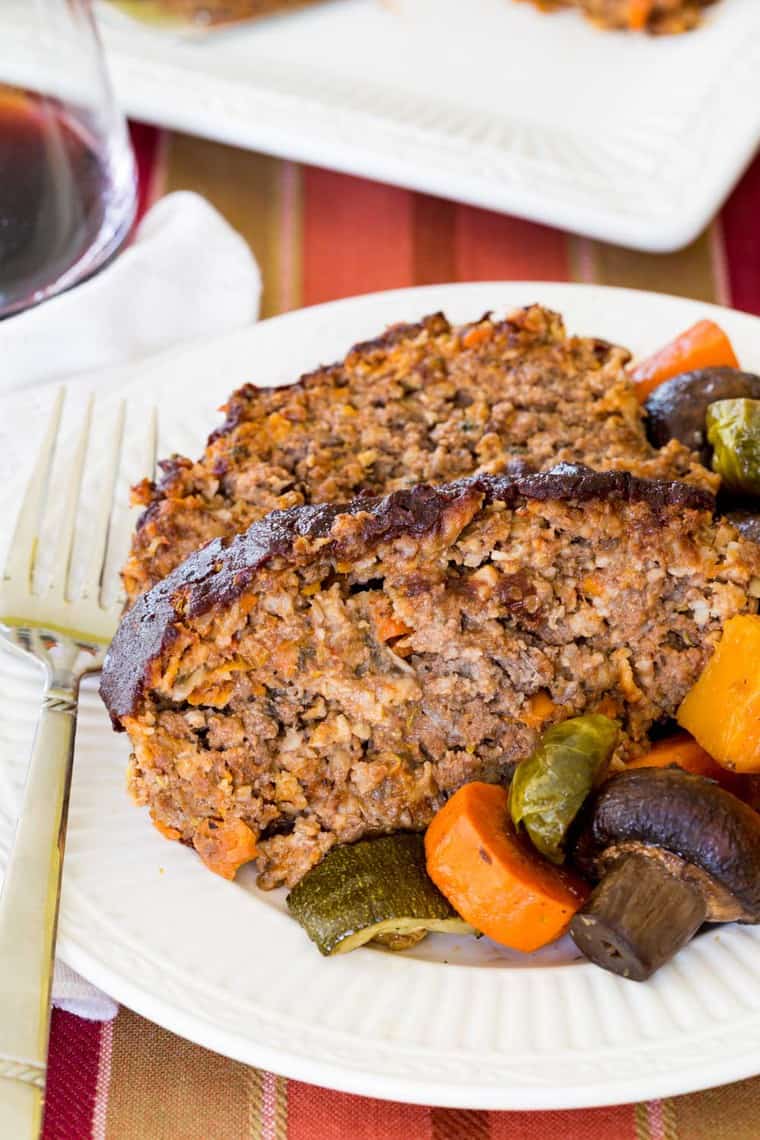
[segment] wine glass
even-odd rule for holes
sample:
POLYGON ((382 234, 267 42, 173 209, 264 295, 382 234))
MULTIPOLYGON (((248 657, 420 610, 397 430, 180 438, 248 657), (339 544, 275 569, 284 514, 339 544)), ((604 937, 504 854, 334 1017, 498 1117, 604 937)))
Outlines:
POLYGON ((135 166, 124 119, 115 105, 89 0, 0 0, 0 309, 1 319, 57 294, 96 272, 114 255, 128 235, 134 217, 136 198, 135 166))

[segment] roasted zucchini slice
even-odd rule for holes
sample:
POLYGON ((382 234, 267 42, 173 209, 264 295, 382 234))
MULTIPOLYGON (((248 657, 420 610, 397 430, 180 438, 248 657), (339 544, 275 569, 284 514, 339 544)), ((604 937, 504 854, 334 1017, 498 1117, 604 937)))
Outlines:
POLYGON ((371 941, 380 941, 392 950, 404 949, 418 941, 429 932, 475 933, 458 915, 427 875, 423 835, 414 833, 398 833, 393 835, 359 841, 354 844, 334 847, 289 893, 286 905, 324 956, 349 952, 371 941))

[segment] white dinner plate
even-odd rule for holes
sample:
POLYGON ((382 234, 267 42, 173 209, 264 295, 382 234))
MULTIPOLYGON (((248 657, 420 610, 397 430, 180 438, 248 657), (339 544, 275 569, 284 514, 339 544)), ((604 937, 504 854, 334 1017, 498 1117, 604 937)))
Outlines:
MULTIPOLYGON (((760 142, 760 4, 755 0, 723 0, 706 11, 703 25, 693 33, 671 38, 601 31, 572 11, 547 15, 514 0, 328 0, 312 7, 195 39, 141 25, 102 1, 98 10, 119 101, 129 114, 141 120, 515 214, 624 245, 655 251, 675 249, 695 237, 718 209, 760 142)), ((38 39, 15 33, 13 10, 4 13, 0 79, 34 83, 41 63, 38 39)))
MULTIPOLYGON (((337 959, 323 959, 284 909, 284 892, 259 893, 250 867, 232 884, 209 873, 191 850, 163 840, 124 792, 127 737, 114 734, 91 681, 81 698, 58 952, 75 969, 140 1014, 215 1051, 295 1078, 355 1093, 440 1105, 515 1109, 592 1106, 680 1093, 753 1075, 760 1069, 760 927, 720 927, 700 936, 646 984, 628 983, 578 959, 569 941, 543 954, 523 956, 474 939, 439 935, 401 956, 366 948, 337 959)), ((131 411, 127 458, 136 476, 137 438, 145 404, 157 399, 162 425, 161 449, 197 453, 217 418, 215 407, 240 382, 280 383, 333 358, 394 320, 410 320, 440 308, 457 321, 539 300, 565 313, 569 329, 651 349, 705 314, 715 315, 731 336, 744 366, 760 369, 760 319, 689 300, 592 286, 493 283, 419 288, 346 300, 275 318, 222 338, 171 352, 141 369, 121 372, 131 411)), ((7 653, 0 653, 0 857, 6 854, 39 700, 39 677, 7 653)), ((0 519, 10 522, 52 396, 48 389, 34 389, 0 401, 0 519)), ((102 396, 101 424, 114 398, 102 396)))

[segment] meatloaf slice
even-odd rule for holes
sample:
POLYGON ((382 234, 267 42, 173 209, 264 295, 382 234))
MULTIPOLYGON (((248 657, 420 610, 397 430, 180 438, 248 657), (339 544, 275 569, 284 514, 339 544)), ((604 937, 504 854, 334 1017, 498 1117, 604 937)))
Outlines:
POLYGON ((355 346, 342 362, 315 371, 289 387, 269 389, 246 385, 229 399, 225 424, 211 436, 204 455, 196 462, 178 456, 163 463, 160 485, 142 484, 137 497, 146 505, 123 577, 131 599, 169 573, 181 560, 210 539, 237 534, 269 511, 306 503, 345 501, 359 494, 379 495, 420 482, 441 483, 479 471, 501 474, 515 461, 543 470, 560 461, 585 463, 597 469, 627 469, 643 477, 684 478, 714 488, 717 479, 696 464, 696 457, 675 441, 659 452, 648 444, 643 427, 643 414, 623 367, 629 358, 628 352, 598 339, 567 337, 560 316, 534 305, 499 321, 488 316, 473 324, 455 328, 439 313, 416 325, 395 325, 377 340, 355 346))
POLYGON ((307 506, 271 514, 231 541, 213 541, 138 600, 123 619, 103 668, 101 692, 115 725, 128 731, 134 748, 129 777, 130 789, 165 834, 191 842, 211 867, 229 876, 258 850, 261 885, 293 884, 335 843, 402 828, 421 830, 452 790, 473 779, 500 781, 531 751, 539 730, 550 722, 595 709, 619 718, 624 730, 621 756, 641 749, 652 722, 671 716, 709 657, 727 617, 756 608, 760 548, 712 514, 712 496, 692 486, 562 465, 545 474, 478 476, 439 487, 423 486, 341 506, 307 506))

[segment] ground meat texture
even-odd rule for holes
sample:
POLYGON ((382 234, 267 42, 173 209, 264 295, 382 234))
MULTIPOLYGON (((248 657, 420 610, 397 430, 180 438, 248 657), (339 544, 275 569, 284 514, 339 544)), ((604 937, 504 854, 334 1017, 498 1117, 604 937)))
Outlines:
POLYGON ((476 472, 502 473, 518 465, 543 470, 558 462, 582 462, 598 469, 627 469, 640 476, 684 479, 714 488, 718 483, 677 440, 657 451, 646 440, 641 409, 624 369, 629 353, 598 339, 567 337, 560 316, 534 305, 499 322, 491 317, 454 329, 441 313, 414 325, 394 326, 377 340, 354 347, 343 362, 318 370, 286 388, 264 389, 247 384, 227 403, 225 424, 213 434, 199 462, 176 456, 164 462, 158 486, 145 482, 135 493, 147 507, 138 526, 124 577, 128 598, 135 599, 209 539, 236 535, 269 511, 307 503, 347 500, 359 494, 377 495, 423 482, 441 483, 476 472))
POLYGON ((193 844, 211 866, 225 874, 258 851, 261 886, 293 885, 335 843, 399 829, 423 829, 448 795, 469 780, 506 780, 549 723, 594 710, 619 718, 624 732, 617 760, 643 749, 652 723, 672 716, 709 657, 727 618, 756 608, 760 550, 724 520, 713 520, 713 496, 697 487, 563 465, 547 473, 518 476, 478 476, 436 488, 423 485, 376 500, 360 499, 343 506, 306 506, 272 514, 233 540, 212 542, 137 601, 123 619, 104 665, 101 690, 116 727, 128 730, 134 749, 129 779, 132 792, 166 834, 193 844))
POLYGON ((578 7, 589 19, 603 28, 637 30, 642 30, 655 34, 668 34, 681 33, 695 28, 700 22, 704 9, 717 0, 651 0, 648 5, 639 0, 534 0, 535 5, 545 11, 568 7, 578 7))

